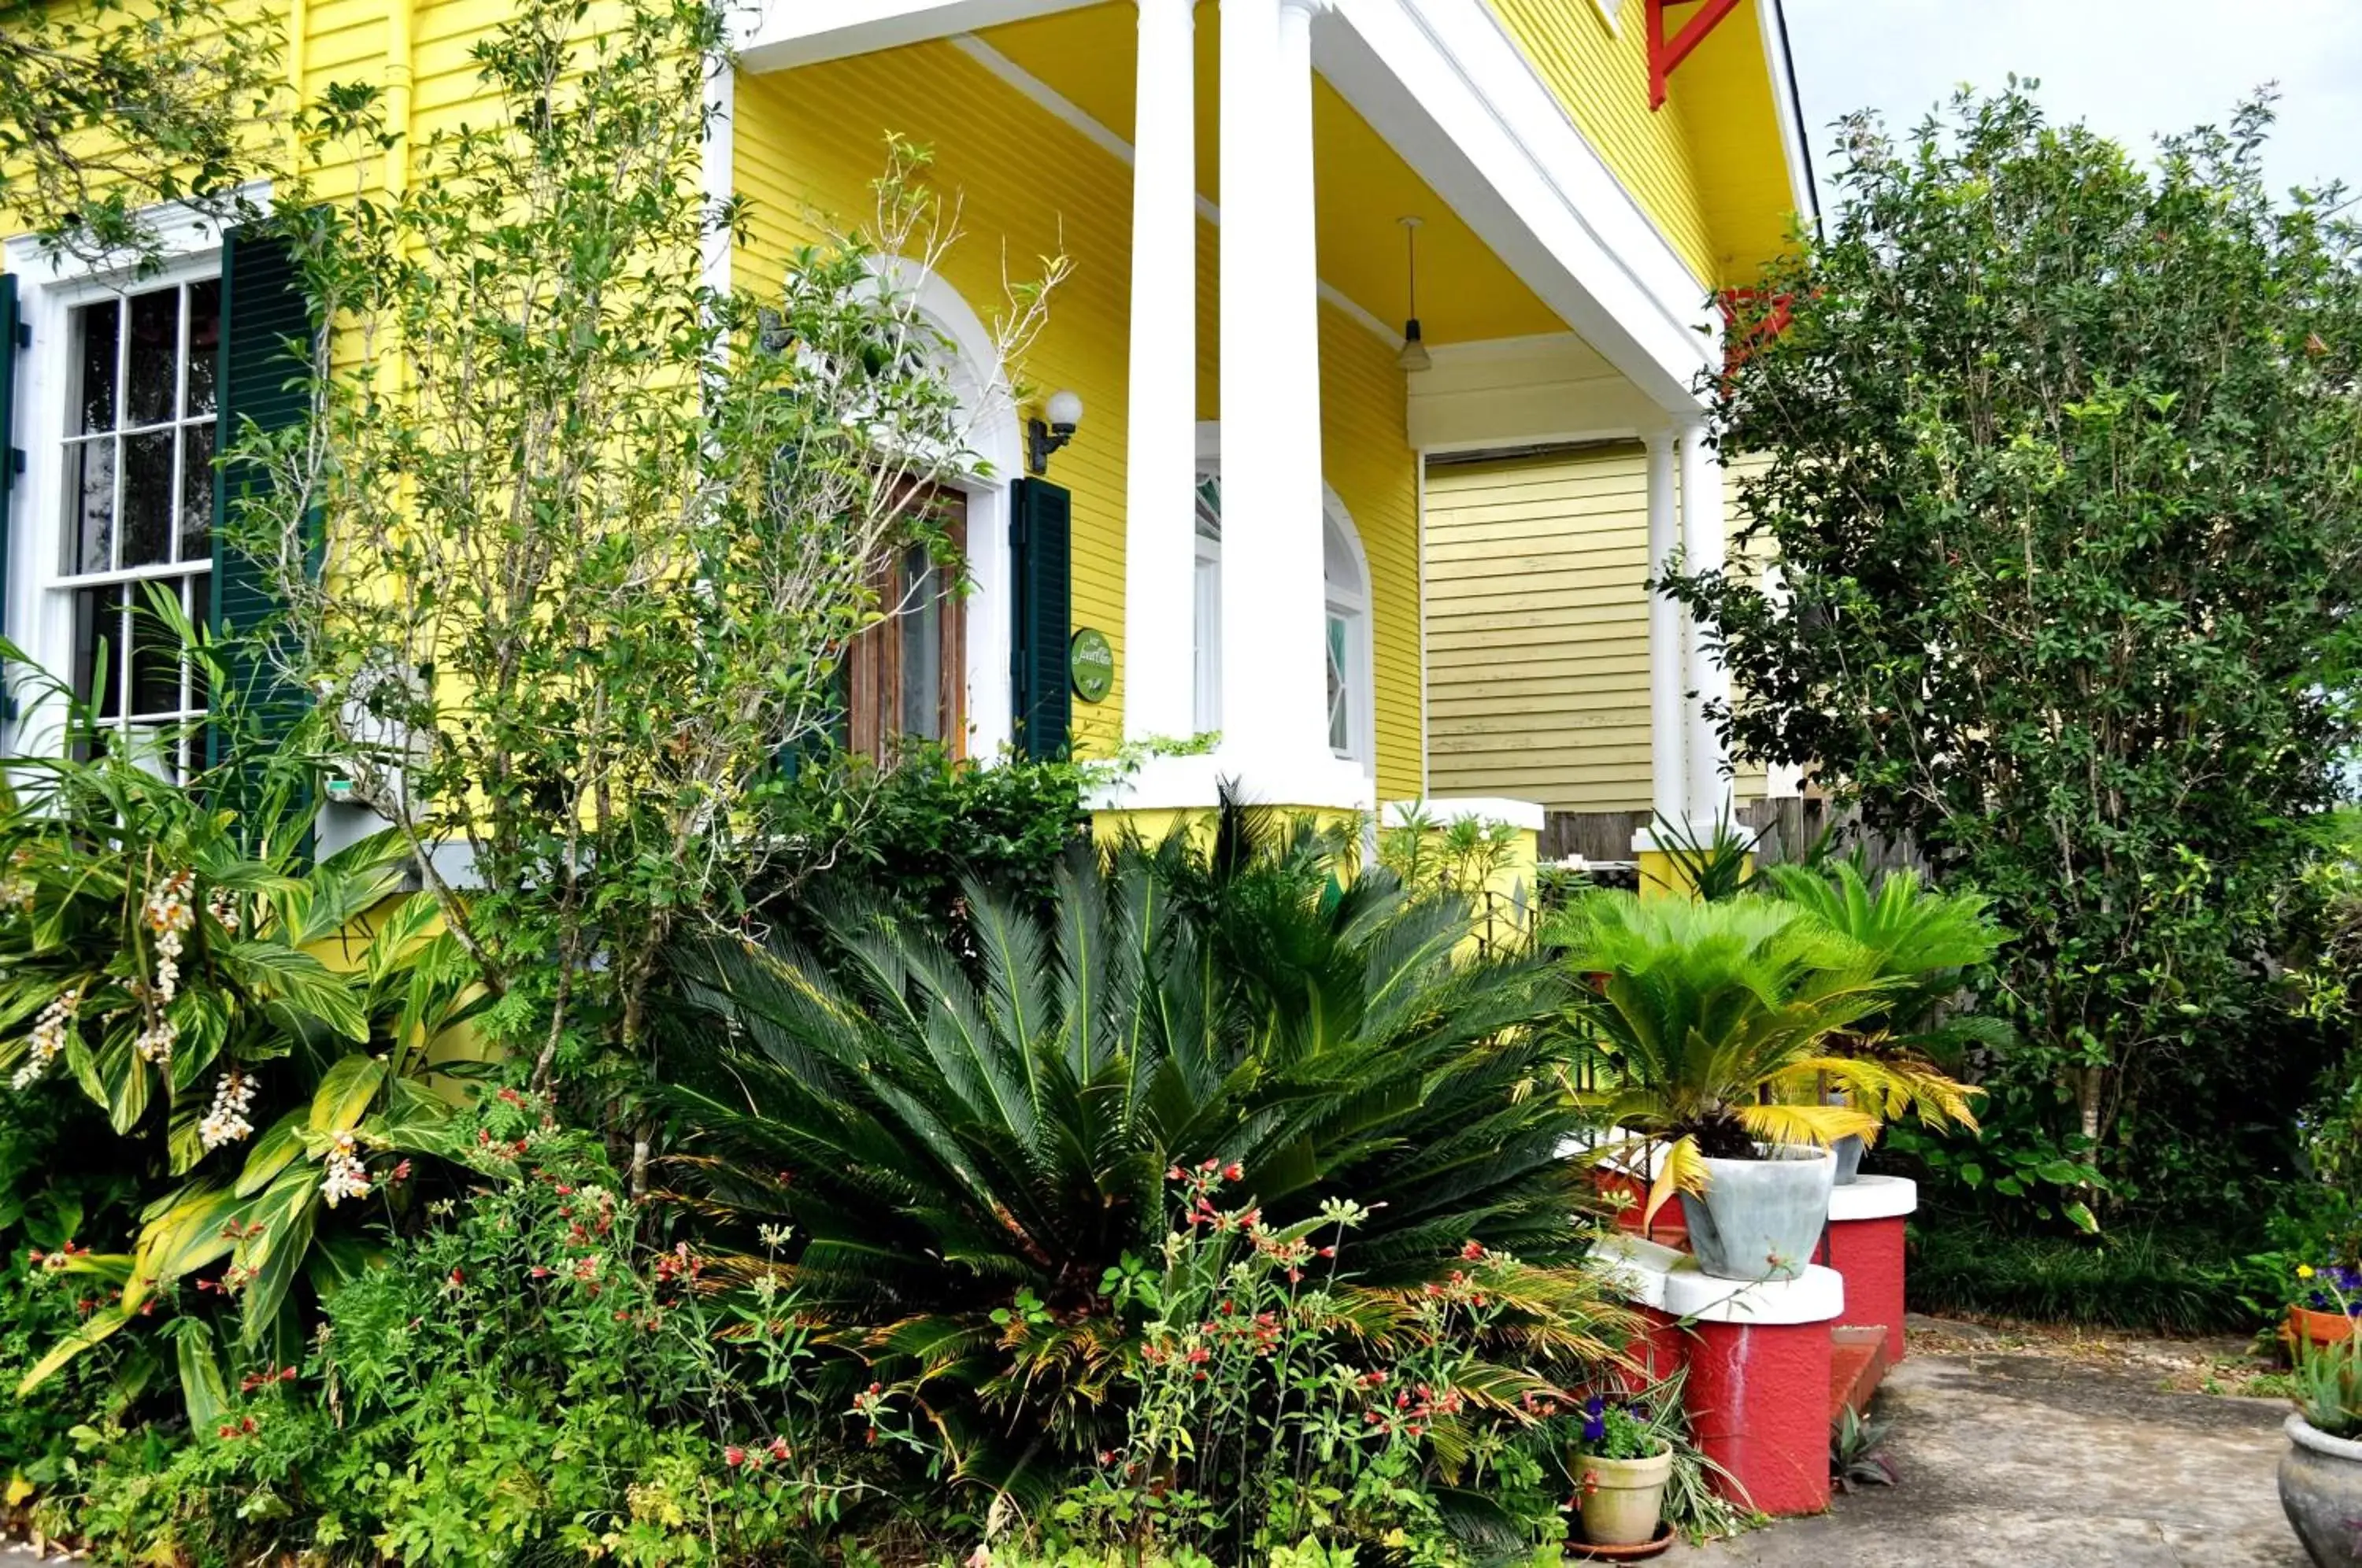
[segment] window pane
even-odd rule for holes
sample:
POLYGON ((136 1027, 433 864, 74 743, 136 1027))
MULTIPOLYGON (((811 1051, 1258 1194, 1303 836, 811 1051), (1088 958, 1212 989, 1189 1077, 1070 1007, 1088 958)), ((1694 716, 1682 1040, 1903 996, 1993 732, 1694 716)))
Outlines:
POLYGON ((78 308, 73 313, 73 329, 81 348, 75 405, 77 415, 70 424, 69 434, 111 430, 115 425, 115 395, 118 346, 119 307, 113 300, 78 308))
POLYGON ((86 701, 95 700, 100 716, 112 717, 119 712, 120 667, 120 589, 112 586, 78 591, 73 596, 72 690, 77 699, 86 701))
POLYGON ((72 517, 67 569, 70 574, 108 570, 112 566, 116 437, 105 436, 69 445, 66 451, 67 486, 72 517))
MULTIPOLYGON (((185 580, 183 604, 192 624, 203 627, 207 624, 210 608, 210 572, 199 571, 185 580)), ((190 710, 202 711, 207 707, 208 694, 204 668, 201 662, 193 658, 187 661, 186 671, 188 690, 187 705, 190 710)))
POLYGON ((211 421, 184 427, 182 433, 182 491, 179 518, 180 546, 178 558, 186 562, 210 558, 209 534, 213 502, 213 467, 215 424, 211 421))
POLYGON ((220 284, 217 279, 190 285, 188 292, 188 307, 190 312, 188 383, 184 417, 194 417, 214 413, 217 403, 215 391, 219 341, 220 284))
POLYGON ((1330 745, 1339 756, 1351 755, 1350 691, 1347 660, 1347 625, 1344 618, 1331 613, 1327 620, 1327 671, 1330 745))
POLYGON ((126 568, 149 565, 168 560, 171 544, 176 479, 174 471, 175 432, 166 429, 122 437, 124 470, 122 475, 119 565, 126 568))
POLYGON ((126 373, 125 423, 133 425, 155 424, 174 418, 177 413, 179 343, 179 291, 175 288, 133 297, 129 304, 130 337, 126 373))
POLYGON ((941 697, 943 615, 941 575, 923 547, 913 547, 906 556, 904 568, 905 602, 910 607, 898 622, 901 640, 900 657, 900 729, 905 734, 931 739, 942 739, 941 697))
POLYGON ((143 593, 134 591, 131 617, 131 695, 133 716, 177 713, 181 707, 181 643, 170 626, 151 613, 143 593))

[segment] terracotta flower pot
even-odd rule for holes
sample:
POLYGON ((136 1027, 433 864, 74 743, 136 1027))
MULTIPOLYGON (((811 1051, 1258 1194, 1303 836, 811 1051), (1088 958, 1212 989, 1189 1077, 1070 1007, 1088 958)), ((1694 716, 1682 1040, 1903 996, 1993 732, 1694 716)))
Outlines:
POLYGON ((2293 1343, 2328 1344, 2362 1333, 2362 1320, 2334 1312, 2318 1310, 2299 1306, 2290 1306, 2285 1332, 2293 1343))
POLYGON ((1584 1541, 1603 1545, 1638 1545, 1655 1540, 1660 1527, 1662 1497, 1670 1474, 1672 1452, 1669 1445, 1654 1455, 1639 1459, 1621 1460, 1578 1454, 1572 1462, 1579 1489, 1579 1510, 1584 1541))

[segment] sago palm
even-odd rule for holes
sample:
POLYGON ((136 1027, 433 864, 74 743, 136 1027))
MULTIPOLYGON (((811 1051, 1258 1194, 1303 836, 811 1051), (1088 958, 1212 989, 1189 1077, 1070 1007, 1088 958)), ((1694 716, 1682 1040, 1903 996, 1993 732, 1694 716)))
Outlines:
POLYGON ((1752 1158, 1758 1144, 1827 1143, 1875 1130, 1872 1117, 1849 1107, 1791 1102, 1792 1087, 1833 1065, 1823 1050, 1829 1037, 1884 1005, 1892 988, 1877 975, 1875 956, 1795 906, 1753 897, 1710 902, 1599 891, 1559 912, 1542 934, 1570 971, 1593 981, 1570 1011, 1578 1052, 1595 1059, 1613 1086, 1583 1098, 1609 1121, 1663 1143, 1663 1158, 1647 1209, 1650 1217, 1676 1189, 1703 1190, 1704 1156, 1752 1158))
POLYGON ((1828 1085, 1845 1091, 1849 1100, 1889 1121, 1913 1109, 1922 1121, 1939 1129, 1956 1123, 1973 1132, 1977 1125, 1968 1100, 1978 1092, 1949 1077, 1969 1045, 2005 1045, 2014 1037, 2002 1021, 1982 1015, 1950 1015, 1967 972, 1988 963, 2009 934, 1991 917, 1988 900, 1974 892, 1940 892, 1909 868, 1887 872, 1873 889, 1856 864, 1839 860, 1825 869, 1788 865, 1768 868, 1764 880, 1774 893, 1864 949, 1887 993, 1880 1005, 1833 1036, 1831 1055, 1844 1063, 1827 1073, 1828 1085))
POLYGON ((1573 1260, 1582 1246, 1579 1176, 1555 1155, 1571 1117, 1540 1086, 1547 1069, 1540 1023, 1563 1005, 1564 983, 1543 963, 1460 958, 1469 916, 1460 900, 1409 897, 1383 874, 1342 883, 1276 855, 1222 868, 1196 856, 1196 878, 1176 899, 1170 856, 1131 847, 1102 866, 1083 854, 1060 869, 1051 913, 1031 918, 988 888, 970 886, 968 942, 955 946, 855 904, 828 911, 814 952, 723 943, 681 955, 685 1012, 671 1051, 681 1132, 680 1187, 726 1234, 783 1226, 800 1301, 838 1323, 857 1325, 863 1353, 921 1382, 977 1391, 988 1404, 1034 1408, 1072 1432, 1120 1352, 1102 1282, 1126 1257, 1151 1258, 1166 1230, 1167 1169, 1216 1160, 1276 1224, 1315 1214, 1324 1198, 1349 1198, 1373 1210, 1357 1235, 1352 1265, 1365 1288, 1403 1287, 1439 1275, 1471 1238, 1544 1265, 1573 1260), (1262 957, 1253 973, 1230 958, 1252 946, 1262 957))

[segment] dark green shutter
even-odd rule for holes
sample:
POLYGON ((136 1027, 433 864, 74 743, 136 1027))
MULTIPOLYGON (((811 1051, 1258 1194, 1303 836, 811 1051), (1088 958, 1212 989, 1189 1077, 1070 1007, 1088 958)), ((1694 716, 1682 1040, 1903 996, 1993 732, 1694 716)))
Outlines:
POLYGON ((1013 582, 1012 693, 1016 746, 1022 755, 1037 760, 1065 756, 1068 745, 1072 705, 1068 655, 1071 624, 1071 496, 1068 491, 1041 479, 1018 479, 1011 486, 1013 582))
POLYGON ((26 460, 24 450, 17 445, 15 382, 18 354, 28 332, 22 319, 17 277, 0 273, 0 635, 6 635, 6 613, 9 586, 8 564, 13 547, 12 513, 13 501, 26 460))
MULTIPOLYGON (((285 241, 249 230, 233 230, 224 237, 216 447, 226 451, 250 425, 269 432, 302 424, 309 415, 309 395, 301 382, 308 371, 312 323, 295 265, 285 241)), ((228 525, 237 502, 270 480, 249 465, 224 464, 214 476, 210 631, 216 637, 231 634, 222 649, 226 676, 242 696, 251 740, 264 744, 291 731, 310 704, 304 690, 280 678, 260 648, 246 639, 270 621, 278 606, 263 567, 230 541, 228 525)), ((225 737, 218 724, 208 733, 209 761, 222 761, 225 737)))

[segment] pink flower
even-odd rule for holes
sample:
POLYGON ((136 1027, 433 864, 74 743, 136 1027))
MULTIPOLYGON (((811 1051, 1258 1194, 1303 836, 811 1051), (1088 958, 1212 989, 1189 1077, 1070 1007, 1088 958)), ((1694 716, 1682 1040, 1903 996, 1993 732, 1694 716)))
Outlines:
POLYGON ((746 1457, 745 1450, 735 1445, 725 1447, 723 1457, 725 1465, 732 1468, 738 1468, 745 1463, 746 1457))

